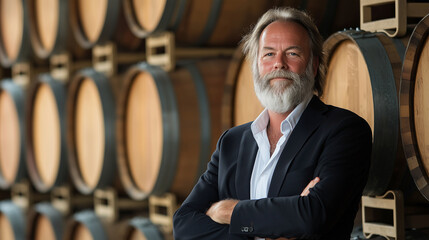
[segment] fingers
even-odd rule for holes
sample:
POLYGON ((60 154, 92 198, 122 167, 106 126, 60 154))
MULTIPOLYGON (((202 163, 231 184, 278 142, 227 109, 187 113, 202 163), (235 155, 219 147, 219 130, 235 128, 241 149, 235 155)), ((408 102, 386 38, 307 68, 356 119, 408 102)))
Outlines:
POLYGON ((235 206, 238 202, 238 200, 228 199, 227 200, 223 200, 215 203, 210 207, 206 213, 207 217, 208 216, 214 221, 221 224, 230 224, 232 213, 235 206))
POLYGON ((310 182, 303 191, 300 196, 306 196, 310 193, 310 189, 316 185, 320 180, 320 179, 321 178, 317 177, 315 178, 311 181, 310 182))

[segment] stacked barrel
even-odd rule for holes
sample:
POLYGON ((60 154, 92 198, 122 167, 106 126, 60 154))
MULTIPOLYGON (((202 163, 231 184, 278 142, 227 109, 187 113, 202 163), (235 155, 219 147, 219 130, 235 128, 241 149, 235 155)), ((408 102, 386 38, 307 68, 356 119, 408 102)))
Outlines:
MULTIPOLYGON (((422 112, 423 81, 418 85, 414 83, 422 79, 423 75, 416 79, 415 71, 417 65, 421 68, 429 63, 423 61, 424 47, 426 43, 429 4, 421 1, 371 1, 361 0, 361 26, 369 31, 355 30, 345 31, 333 34, 326 40, 324 46, 327 56, 328 69, 323 99, 326 103, 352 110, 367 120, 373 130, 373 144, 372 159, 368 182, 364 191, 364 196, 383 198, 389 194, 387 190, 401 191, 393 198, 400 198, 403 205, 385 208, 400 212, 402 216, 398 218, 404 229, 428 227, 417 224, 413 219, 417 213, 427 216, 429 196, 425 189, 427 185, 427 170, 424 166, 425 156, 421 155, 424 150, 424 140, 416 141, 416 136, 425 136, 425 131, 422 127, 416 128, 419 123, 423 124, 424 112, 422 112), (384 24, 393 22, 398 21, 396 28, 384 24), (388 8, 392 10, 393 14, 389 16, 388 8), (415 75, 409 75, 413 70, 415 75), (418 115, 421 121, 416 121, 418 115)), ((364 220, 364 230, 367 238, 380 229, 365 227, 371 225, 364 220)), ((399 239, 403 239, 404 233, 402 228, 402 233, 395 233, 399 239)), ((393 237, 392 232, 385 231, 383 235, 393 237)), ((364 202, 362 211, 368 211, 364 202)), ((380 209, 384 208, 379 204, 380 209)))
POLYGON ((420 27, 421 39, 394 39, 383 34, 358 31, 334 32, 359 25, 359 2, 328 0, 227 0, 221 1, 121 0, 0 0, 0 186, 5 200, 0 203, 0 239, 172 239, 171 216, 177 206, 187 195, 205 168, 219 136, 226 129, 255 119, 262 109, 254 93, 250 63, 243 57, 239 43, 241 38, 265 11, 276 6, 290 6, 306 10, 315 20, 326 40, 325 49, 328 56, 328 73, 323 101, 347 108, 363 116, 371 125, 374 137, 373 165, 365 195, 379 195, 392 188, 407 184, 403 189, 419 188, 411 194, 425 194, 427 176, 422 153, 413 151, 424 144, 425 135, 416 136, 424 126, 424 88, 407 94, 415 85, 414 79, 420 79, 418 85, 424 87, 424 73, 425 58, 426 27, 420 27), (160 48, 150 49, 145 45, 171 33, 173 40, 161 46, 174 60, 168 68, 148 58, 160 48), (408 61, 411 71, 406 86, 402 64, 408 61), (159 218, 156 208, 166 208, 166 218, 159 218), (414 43, 417 58, 404 49, 414 43), (419 102, 415 115, 406 114, 419 102), (407 163, 416 182, 411 181, 407 163), (405 131, 405 123, 412 127, 405 131), (415 78, 415 69, 421 69, 415 78))

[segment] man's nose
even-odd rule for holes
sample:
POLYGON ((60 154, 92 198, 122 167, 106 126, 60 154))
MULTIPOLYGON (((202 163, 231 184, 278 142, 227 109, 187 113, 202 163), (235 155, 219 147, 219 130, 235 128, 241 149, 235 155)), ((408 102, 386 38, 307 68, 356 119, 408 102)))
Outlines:
POLYGON ((283 55, 279 54, 280 55, 277 55, 275 60, 274 67, 275 70, 281 69, 285 69, 287 66, 285 58, 283 55))

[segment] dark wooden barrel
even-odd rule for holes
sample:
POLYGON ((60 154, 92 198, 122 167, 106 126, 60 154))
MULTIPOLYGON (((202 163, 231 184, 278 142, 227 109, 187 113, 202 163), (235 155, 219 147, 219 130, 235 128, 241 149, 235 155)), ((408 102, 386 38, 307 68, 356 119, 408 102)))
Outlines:
POLYGON ((235 46, 240 40, 243 34, 247 31, 249 26, 254 23, 268 9, 273 6, 273 2, 268 0, 229 0, 189 1, 183 0, 179 1, 165 0, 126 0, 123 2, 126 19, 129 25, 134 34, 142 38, 167 30, 175 32, 176 41, 180 45, 235 46))
POLYGON ((45 59, 55 54, 59 54, 68 51, 78 58, 86 57, 88 53, 78 46, 72 35, 69 19, 69 0, 28 0, 29 27, 31 44, 35 54, 41 59, 45 59))
POLYGON ((324 48, 328 56, 328 69, 323 99, 325 103, 330 104, 351 110, 367 120, 372 129, 373 135, 373 145, 371 165, 368 182, 363 192, 367 195, 381 195, 390 189, 398 189, 403 177, 409 173, 406 167, 399 131, 399 120, 398 95, 399 83, 404 47, 401 43, 395 44, 395 40, 382 33, 370 33, 358 31, 347 31, 334 34, 325 41, 324 48))
POLYGON ((429 157, 427 137, 428 130, 427 121, 429 120, 427 107, 428 85, 428 80, 429 74, 427 70, 429 67, 429 40, 428 36, 429 30, 429 16, 425 16, 416 26, 412 34, 407 48, 403 65, 401 80, 400 105, 400 116, 401 136, 409 169, 416 185, 420 192, 429 200, 429 157))
POLYGON ((90 1, 84 0, 75 0, 70 2, 70 18, 73 35, 80 46, 86 49, 91 48, 97 44, 103 44, 109 41, 112 41, 116 43, 121 47, 132 50, 138 49, 142 45, 142 41, 133 35, 126 24, 122 9, 121 1, 115 0, 94 0, 90 1))
POLYGON ((126 240, 163 240, 164 238, 162 234, 156 225, 151 222, 150 219, 142 217, 135 217, 128 222, 127 228, 123 239, 126 240))
POLYGON ((38 240, 59 240, 63 239, 64 226, 65 224, 63 215, 57 209, 53 207, 51 203, 46 202, 42 202, 35 205, 31 211, 28 218, 28 235, 29 239, 38 240))
POLYGON ((26 222, 24 214, 21 208, 16 205, 12 202, 8 200, 0 201, 0 239, 11 240, 23 240, 27 239, 26 236, 26 222))
POLYGON ((68 89, 67 108, 67 143, 69 156, 68 158, 71 177, 76 187, 81 193, 86 194, 92 193, 95 189, 110 186, 113 182, 116 171, 116 165, 115 114, 115 102, 108 78, 104 75, 91 68, 80 70, 73 78, 68 89))
POLYGON ((254 87, 253 76, 251 68, 251 64, 245 57, 240 46, 234 54, 228 69, 225 86, 222 103, 222 128, 225 130, 235 126, 255 120, 258 115, 262 112, 263 108, 255 93, 254 87))
POLYGON ((65 116, 66 96, 67 91, 65 84, 56 80, 49 74, 44 73, 38 76, 36 81, 33 82, 28 92, 26 121, 27 125, 26 129, 27 133, 27 167, 30 178, 33 184, 38 191, 45 192, 68 181, 68 169, 67 156, 65 116))
POLYGON ((158 67, 144 63, 140 63, 129 69, 124 79, 124 86, 119 99, 117 131, 119 174, 125 189, 133 199, 143 199, 152 194, 161 194, 168 191, 176 194, 180 200, 185 198, 206 166, 215 147, 216 142, 221 133, 220 118, 222 97, 226 72, 230 59, 206 59, 188 63, 182 62, 176 70, 168 73, 158 67))
POLYGON ((17 0, 13 1, 7 0, 1 0, 0 3, 0 64, 5 67, 10 67, 16 62, 25 60, 29 57, 31 52, 28 25, 28 8, 25 0, 17 0))
POLYGON ((11 185, 21 180, 26 176, 25 149, 25 116, 24 105, 25 99, 24 90, 10 79, 3 79, 0 83, 0 188, 7 189, 11 187, 11 185))
POLYGON ((292 4, 292 6, 305 11, 309 13, 312 17, 320 32, 324 37, 328 37, 332 34, 345 28, 355 28, 360 26, 360 9, 359 0, 349 0, 345 1, 339 0, 302 0, 296 1, 284 0, 286 6, 292 4))

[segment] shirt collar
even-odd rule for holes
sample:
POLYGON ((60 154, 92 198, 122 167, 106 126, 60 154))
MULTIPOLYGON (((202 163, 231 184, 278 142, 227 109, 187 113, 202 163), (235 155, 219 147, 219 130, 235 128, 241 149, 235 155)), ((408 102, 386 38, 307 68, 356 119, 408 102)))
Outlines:
MULTIPOLYGON (((308 104, 312 98, 312 94, 307 97, 301 103, 297 105, 294 109, 288 116, 285 120, 283 120, 280 126, 281 131, 284 135, 288 128, 293 129, 297 124, 302 114, 306 108, 308 104)), ((255 135, 264 130, 265 130, 268 124, 269 120, 268 109, 265 108, 261 113, 254 121, 251 125, 251 129, 254 136, 255 135)))

